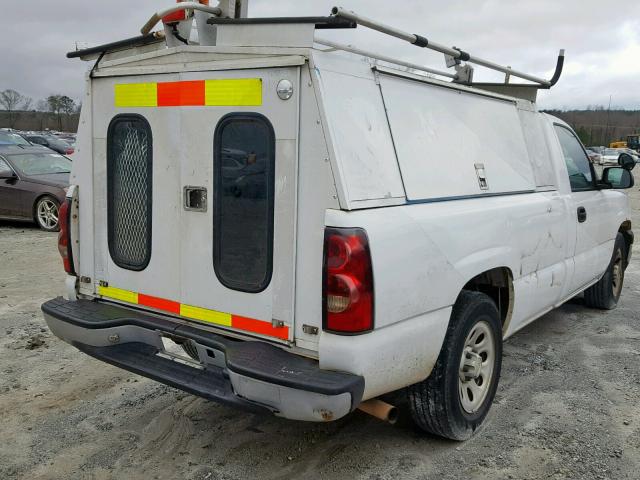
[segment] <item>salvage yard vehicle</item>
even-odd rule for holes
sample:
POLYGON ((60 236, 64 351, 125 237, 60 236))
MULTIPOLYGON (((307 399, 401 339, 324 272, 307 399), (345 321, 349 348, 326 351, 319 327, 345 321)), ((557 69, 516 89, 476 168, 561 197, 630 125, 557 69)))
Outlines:
POLYGON ((70 144, 64 140, 52 135, 48 134, 28 134, 24 136, 29 142, 46 147, 61 154, 68 155, 72 155, 74 152, 74 150, 70 144))
POLYGON ((337 8, 328 17, 246 18, 246 2, 224 2, 216 7, 186 1, 155 14, 136 38, 68 54, 93 62, 87 80, 71 186, 62 209, 59 246, 68 276, 66 297, 49 300, 42 308, 51 332, 92 357, 203 397, 254 412, 269 412, 288 419, 323 422, 339 419, 358 408, 391 421, 397 412, 379 396, 405 390, 412 418, 425 431, 451 439, 466 440, 479 428, 491 407, 500 376, 503 340, 583 291, 587 306, 613 310, 620 296, 633 240, 627 196, 618 190, 633 186, 632 163, 625 157, 598 179, 579 139, 565 122, 537 111, 536 91, 553 86, 560 78, 564 56, 561 51, 552 80, 541 79, 337 8), (451 70, 439 71, 320 38, 315 30, 367 27, 443 54, 451 70), (505 73, 505 83, 474 83, 473 63, 505 73), (162 19, 165 32, 149 33, 162 19), (510 83, 518 77, 530 83, 510 83))
POLYGON ((71 161, 63 156, 37 146, 5 145, 0 145, 0 219, 33 221, 44 231, 58 231, 58 208, 65 200, 71 168, 71 161))

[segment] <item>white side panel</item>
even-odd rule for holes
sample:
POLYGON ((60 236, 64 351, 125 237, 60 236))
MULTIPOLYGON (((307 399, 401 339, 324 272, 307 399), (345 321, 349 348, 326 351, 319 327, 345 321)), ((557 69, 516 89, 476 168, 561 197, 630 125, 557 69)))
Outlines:
POLYGON ((365 335, 355 336, 341 336, 323 332, 320 339, 319 356, 321 369, 345 371, 364 376, 365 380, 365 388, 363 401, 420 382, 429 376, 440 352, 446 333, 452 308, 445 308, 440 310, 412 318, 387 328, 382 328, 365 335))
POLYGON ((515 103, 407 79, 381 74, 380 80, 408 200, 424 200, 515 192, 531 191, 535 189, 535 183, 515 103), (483 164, 488 186, 486 190, 481 189, 475 164, 483 164))
POLYGON ((400 198, 404 200, 404 191, 390 132, 379 87, 375 82, 371 70, 367 78, 323 70, 319 72, 321 94, 327 120, 327 125, 333 146, 335 159, 345 192, 347 209, 352 202, 367 200, 400 198))
POLYGON ((367 231, 372 258, 375 290, 375 328, 384 328, 392 324, 453 305, 465 284, 478 275, 494 268, 507 267, 511 272, 514 283, 525 277, 534 277, 544 270, 545 290, 541 295, 537 289, 516 291, 516 305, 521 301, 517 293, 524 292, 533 296, 531 303, 514 311, 513 324, 517 324, 555 304, 560 298, 567 281, 564 264, 567 253, 567 212, 563 198, 554 192, 544 192, 443 202, 433 202, 389 208, 348 212, 328 210, 326 220, 327 225, 338 227, 361 227, 367 231))
MULTIPOLYGON (((93 204, 94 200, 93 193, 93 163, 92 159, 93 143, 92 133, 93 125, 93 105, 91 83, 87 73, 83 103, 78 130, 78 146, 74 158, 70 180, 70 184, 79 185, 78 194, 79 215, 78 224, 78 247, 73 251, 76 264, 76 271, 79 277, 94 278, 94 235, 93 204)), ((91 296, 94 292, 93 283, 79 283, 80 293, 91 296)))
POLYGON ((556 186, 554 170, 551 153, 548 147, 543 128, 541 115, 537 112, 518 109, 518 114, 520 118, 527 149, 533 170, 536 186, 540 188, 556 186))
POLYGON ((299 146, 300 144, 298 188, 297 236, 296 249, 295 330, 296 346, 316 350, 319 336, 304 331, 304 325, 322 328, 322 274, 325 212, 327 208, 339 208, 336 190, 323 128, 317 126, 321 119, 314 87, 312 83, 309 68, 302 68, 299 146))

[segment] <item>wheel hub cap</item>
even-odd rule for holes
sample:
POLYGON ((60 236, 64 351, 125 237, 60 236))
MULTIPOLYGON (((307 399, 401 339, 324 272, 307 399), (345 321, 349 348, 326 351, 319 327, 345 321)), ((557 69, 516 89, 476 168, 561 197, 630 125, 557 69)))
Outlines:
POLYGON ((470 331, 465 342, 460 362, 459 373, 459 388, 460 400, 462 407, 467 413, 472 414, 479 410, 487 396, 492 384, 495 361, 495 341, 490 325, 485 321, 479 321, 470 331))
POLYGON ((624 270, 622 264, 622 257, 618 254, 616 257, 613 267, 612 283, 613 295, 618 298, 622 289, 624 270))
POLYGON ((41 224, 45 227, 50 229, 56 227, 58 220, 58 208, 56 204, 49 200, 44 200, 39 204, 38 209, 38 218, 41 224))
POLYGON ((465 353, 463 356, 463 365, 460 371, 460 376, 463 381, 468 381, 473 379, 477 379, 480 375, 482 364, 482 357, 478 354, 473 351, 470 347, 465 347, 465 353))

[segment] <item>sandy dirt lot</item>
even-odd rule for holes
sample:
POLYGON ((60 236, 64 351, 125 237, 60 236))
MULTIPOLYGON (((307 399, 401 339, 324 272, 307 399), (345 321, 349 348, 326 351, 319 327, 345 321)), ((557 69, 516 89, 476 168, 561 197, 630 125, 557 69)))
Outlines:
MULTIPOLYGON (((0 222, 0 449, 0 479, 198 479, 202 480, 319 478, 380 479, 404 478, 437 479, 640 479, 640 250, 629 268, 620 306, 612 313, 586 309, 579 298, 542 318, 506 342, 501 382, 495 404, 483 430, 471 440, 463 444, 444 441, 421 434, 412 425, 404 408, 400 422, 392 427, 358 412, 333 424, 304 424, 239 412, 194 397, 93 360, 52 336, 47 329, 39 308, 42 302, 61 294, 64 276, 56 248, 56 235, 43 233, 32 226, 0 222)), ((636 231, 640 234, 640 195, 636 189, 632 192, 636 231)), ((402 394, 396 399, 402 408, 402 394)))

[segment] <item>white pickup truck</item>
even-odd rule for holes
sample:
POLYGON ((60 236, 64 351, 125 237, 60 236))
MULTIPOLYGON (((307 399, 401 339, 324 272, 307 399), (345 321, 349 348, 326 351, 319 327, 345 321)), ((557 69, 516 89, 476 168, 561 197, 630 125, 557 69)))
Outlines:
POLYGON ((253 19, 189 1, 155 14, 140 37, 69 54, 95 62, 88 74, 70 190, 60 212, 60 250, 68 276, 66 297, 49 301, 41 307, 51 331, 90 356, 197 395, 245 409, 303 421, 335 421, 359 407, 379 417, 392 418, 394 409, 377 398, 400 389, 407 392, 412 418, 423 430, 455 440, 468 439, 487 416, 499 381, 503 340, 583 291, 586 306, 612 310, 618 301, 633 241, 628 201, 621 189, 634 185, 628 157, 598 178, 577 136, 565 122, 537 111, 534 93, 557 82, 537 79, 336 8, 330 17, 253 19), (321 39, 315 30, 352 28, 358 25, 388 33, 421 47, 443 51, 454 70, 440 72, 321 39), (528 80, 527 84, 479 84, 472 81, 473 62, 528 80), (147 32, 162 18, 165 34, 147 32))

